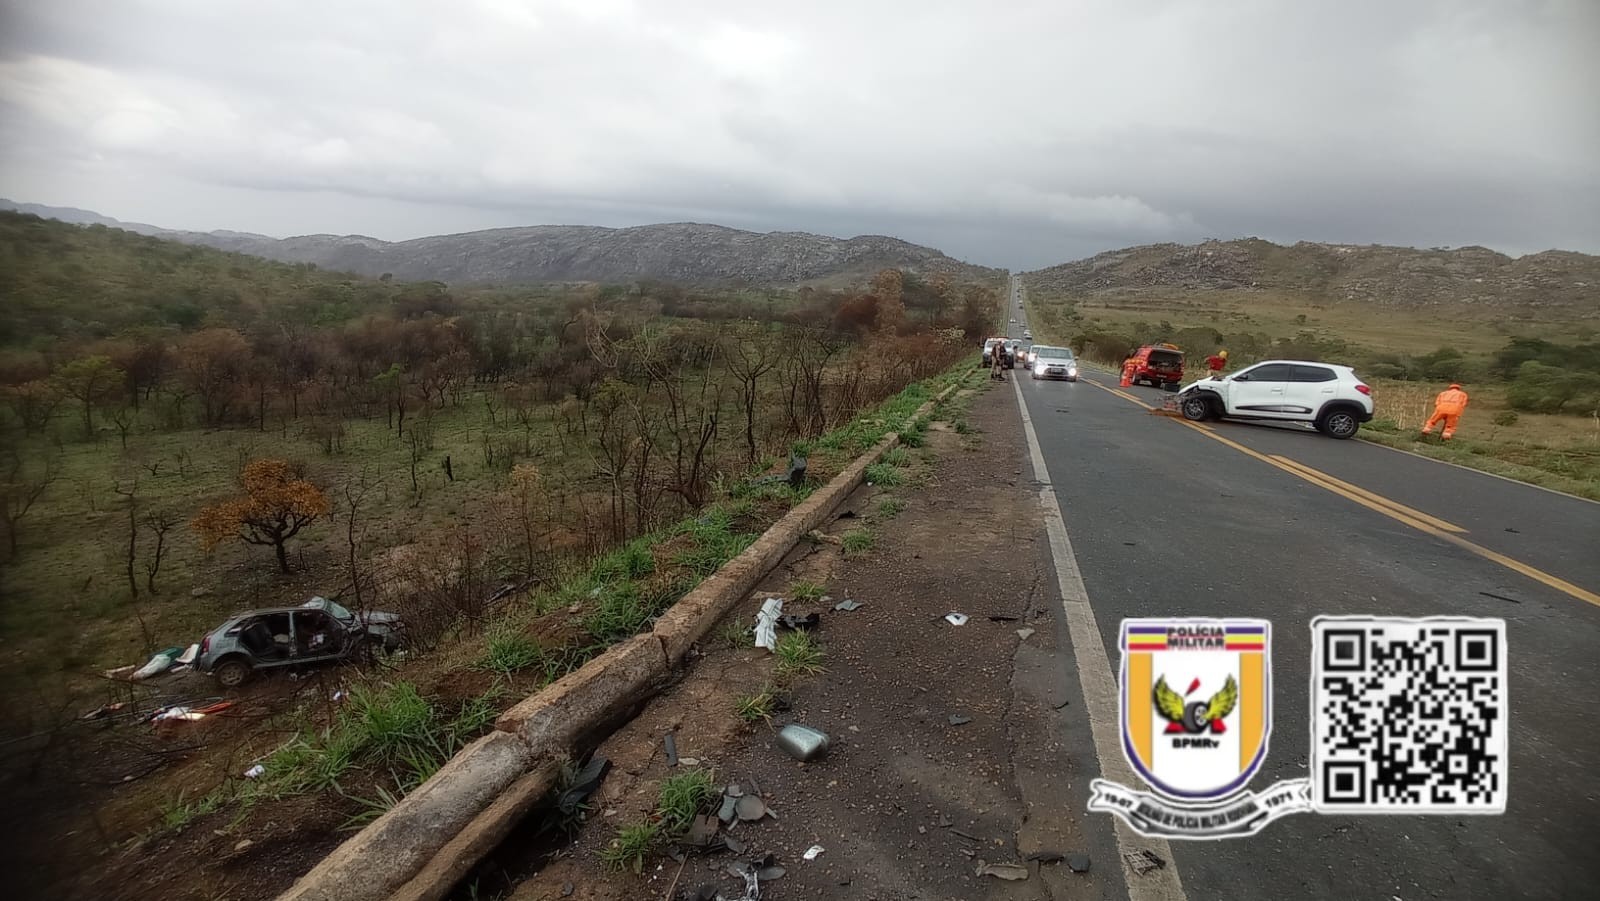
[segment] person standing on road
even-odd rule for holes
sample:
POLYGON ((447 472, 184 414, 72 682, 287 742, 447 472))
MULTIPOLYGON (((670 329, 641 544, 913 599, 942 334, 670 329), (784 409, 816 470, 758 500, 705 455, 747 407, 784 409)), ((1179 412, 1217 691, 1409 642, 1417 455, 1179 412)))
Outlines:
POLYGON ((991 354, 992 360, 991 379, 1000 380, 1004 380, 1003 368, 1003 364, 1005 349, 1005 345, 1003 341, 999 341, 994 346, 991 354))
POLYGON ((1451 383, 1448 388, 1436 397, 1434 413, 1427 421, 1422 430, 1423 435, 1430 435, 1437 424, 1443 423, 1442 440, 1447 441, 1453 437, 1457 424, 1469 401, 1469 396, 1461 387, 1459 383, 1451 383))
POLYGON ((1223 372, 1227 365, 1228 353, 1227 349, 1223 349, 1206 359, 1209 377, 1215 379, 1221 379, 1223 372))

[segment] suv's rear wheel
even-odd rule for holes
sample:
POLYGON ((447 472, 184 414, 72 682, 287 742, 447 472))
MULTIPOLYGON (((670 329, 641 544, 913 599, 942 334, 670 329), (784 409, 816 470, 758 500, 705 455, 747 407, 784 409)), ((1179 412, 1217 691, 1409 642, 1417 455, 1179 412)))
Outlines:
POLYGON ((1323 415, 1316 423, 1318 430, 1329 437, 1342 440, 1354 437, 1359 429, 1359 420, 1354 413, 1346 409, 1337 409, 1323 415))
POLYGON ((1203 397, 1195 396, 1183 399, 1180 404, 1181 413, 1187 420, 1199 422, 1213 418, 1213 409, 1209 400, 1203 397))
POLYGON ((236 658, 230 658, 219 663, 213 670, 213 675, 221 686, 227 688, 234 688, 244 683, 251 674, 251 667, 243 660, 236 658))

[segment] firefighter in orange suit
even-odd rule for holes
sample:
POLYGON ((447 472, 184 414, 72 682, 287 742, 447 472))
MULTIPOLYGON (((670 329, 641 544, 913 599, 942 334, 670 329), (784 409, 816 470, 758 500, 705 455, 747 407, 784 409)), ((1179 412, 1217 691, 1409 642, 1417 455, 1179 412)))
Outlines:
POLYGON ((1446 441, 1450 440, 1455 432, 1458 421, 1469 401, 1469 396, 1458 383, 1453 383, 1437 396, 1433 415, 1428 419, 1422 430, 1423 435, 1431 434, 1436 425, 1443 422, 1442 439, 1446 441))
POLYGON ((1124 362, 1119 387, 1127 387, 1132 385, 1132 381, 1133 375, 1137 368, 1137 360, 1133 357, 1128 357, 1124 362))

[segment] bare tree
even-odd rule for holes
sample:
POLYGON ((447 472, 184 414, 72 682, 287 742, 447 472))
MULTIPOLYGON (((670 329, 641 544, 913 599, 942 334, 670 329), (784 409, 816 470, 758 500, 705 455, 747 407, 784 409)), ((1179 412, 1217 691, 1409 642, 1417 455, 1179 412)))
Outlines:
POLYGON ((146 575, 146 588, 153 597, 159 594, 156 582, 166 549, 166 535, 179 521, 167 511, 151 511, 144 516, 144 526, 154 536, 154 545, 144 564, 146 575))
POLYGON ((0 478, 0 525, 6 533, 9 561, 17 554, 20 523, 59 475, 59 459, 53 454, 45 456, 41 466, 32 472, 26 471, 22 458, 13 450, 7 450, 4 471, 0 478))
POLYGON ((113 484, 113 492, 125 498, 128 530, 125 559, 125 573, 131 596, 136 601, 139 596, 139 587, 135 572, 136 566, 139 525, 137 517, 137 493, 139 484, 136 476, 125 480, 119 479, 113 484))
POLYGON ((374 486, 367 469, 363 468, 359 476, 346 481, 342 489, 345 505, 343 512, 347 550, 347 563, 358 610, 364 607, 363 576, 359 566, 360 550, 365 537, 365 528, 361 515, 366 498, 374 486))
POLYGON ((781 360, 781 334, 767 324, 748 322, 736 328, 729 337, 725 358, 729 369, 739 381, 745 420, 745 439, 748 462, 753 465, 759 459, 755 432, 756 410, 759 397, 759 384, 762 377, 775 368, 781 360))

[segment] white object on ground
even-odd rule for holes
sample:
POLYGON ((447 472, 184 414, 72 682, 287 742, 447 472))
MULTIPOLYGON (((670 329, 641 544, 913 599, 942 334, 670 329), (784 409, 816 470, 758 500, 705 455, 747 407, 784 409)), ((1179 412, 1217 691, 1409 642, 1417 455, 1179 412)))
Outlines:
POLYGON ((1025 640, 1035 633, 1035 630, 1030 627, 1025 627, 1016 630, 1016 634, 1022 639, 1025 640))
POLYGON ((967 623, 969 617, 964 614, 956 612, 950 612, 944 618, 946 621, 955 626, 961 626, 967 623))
POLYGON ((164 672, 172 667, 174 660, 173 656, 165 653, 160 653, 155 655, 142 667, 129 676, 130 680, 140 681, 164 672))
POLYGON ((175 663, 180 664, 190 664, 194 663, 198 656, 199 650, 199 643, 193 643, 182 654, 175 659, 175 663))
POLYGON ((815 859, 824 852, 823 846, 817 845, 812 845, 803 855, 804 859, 808 861, 815 859))
POLYGON ((754 642, 755 646, 771 650, 775 648, 776 638, 776 625, 784 604, 781 598, 767 598, 763 604, 762 608, 759 612, 754 630, 755 638, 754 642))
POLYGON ((256 778, 264 774, 266 768, 261 764, 256 764, 245 771, 242 775, 246 778, 256 778))

